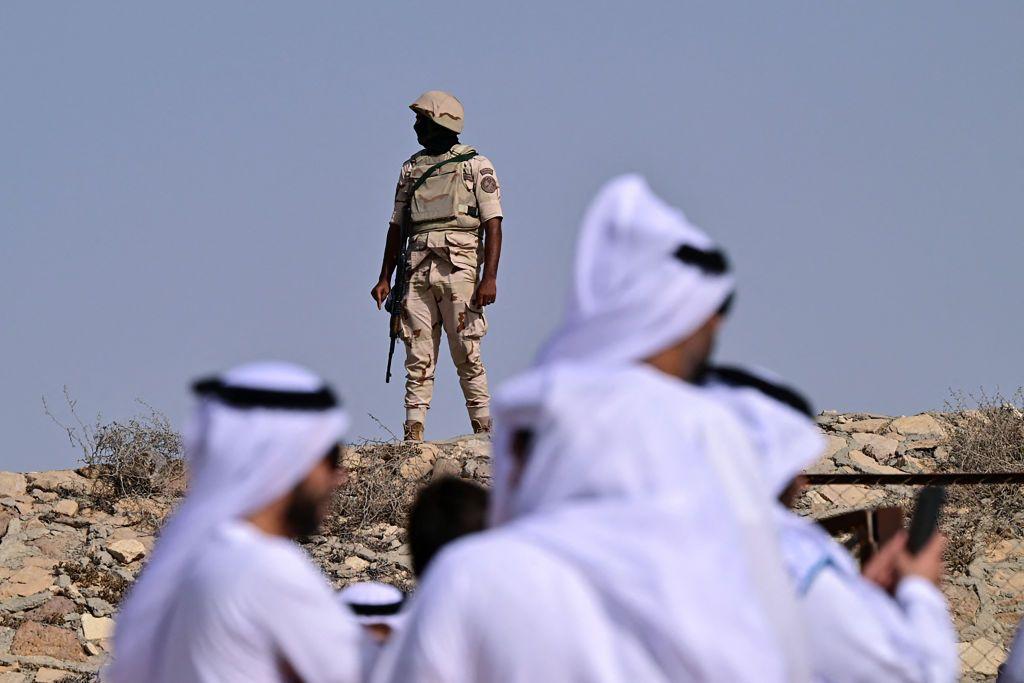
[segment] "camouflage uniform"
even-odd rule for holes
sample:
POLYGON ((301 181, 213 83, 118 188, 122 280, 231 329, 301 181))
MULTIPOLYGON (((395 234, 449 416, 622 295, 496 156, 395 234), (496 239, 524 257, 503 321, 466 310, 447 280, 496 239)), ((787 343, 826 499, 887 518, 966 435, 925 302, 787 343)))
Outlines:
MULTIPOLYGON (((475 429, 489 425, 489 396, 486 374, 480 354, 481 341, 488 328, 483 309, 472 305, 482 261, 481 225, 489 219, 502 216, 500 190, 493 166, 486 157, 478 155, 469 160, 443 166, 417 190, 411 209, 412 221, 408 263, 409 285, 403 307, 401 335, 406 347, 406 421, 424 424, 433 393, 434 379, 442 330, 447 335, 449 349, 459 377, 469 415, 475 429)), ((469 146, 458 144, 442 155, 432 156, 423 151, 414 155, 403 165, 396 192, 392 223, 400 223, 412 185, 428 168, 445 159, 475 151, 469 146)), ((455 98, 443 93, 431 92, 424 95, 412 105, 413 110, 428 115, 436 122, 458 132, 462 129, 462 112, 455 98)))

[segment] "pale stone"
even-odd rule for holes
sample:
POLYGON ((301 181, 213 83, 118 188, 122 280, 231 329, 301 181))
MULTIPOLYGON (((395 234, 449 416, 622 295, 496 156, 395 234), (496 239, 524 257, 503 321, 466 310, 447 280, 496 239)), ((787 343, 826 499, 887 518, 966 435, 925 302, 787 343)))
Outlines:
POLYGON ((146 552, 145 546, 141 542, 136 539, 122 539, 113 541, 107 545, 106 550, 119 562, 123 564, 128 564, 144 556, 146 552))
POLYGON ((432 480, 436 480, 448 476, 458 477, 461 472, 461 467, 458 461, 451 458, 442 457, 435 462, 432 473, 432 480))
POLYGON ((45 590, 53 584, 53 578, 49 571, 35 566, 27 566, 13 573, 9 578, 0 588, 0 599, 15 596, 26 597, 45 590))
POLYGON ((985 556, 986 561, 993 563, 998 563, 1006 561, 1011 556, 1019 556, 1022 550, 1020 541, 1015 539, 1007 539, 998 542, 993 546, 986 547, 985 556))
POLYGON ((439 450, 435 445, 423 443, 419 445, 417 454, 411 457, 401 464, 399 471, 401 476, 405 479, 411 481, 419 479, 430 473, 438 454, 439 450))
POLYGON ((79 505, 75 500, 62 499, 54 504, 53 507, 54 512, 69 517, 73 517, 78 513, 79 505))
POLYGON ((842 437, 834 435, 827 435, 827 441, 826 446, 822 454, 822 459, 830 460, 834 457, 848 446, 847 440, 842 437))
POLYGON ((0 674, 0 683, 27 683, 28 679, 26 675, 16 671, 2 671, 0 674))
POLYGON ((961 644, 961 660, 967 670, 985 676, 995 676, 998 672, 998 667, 1006 658, 1006 654, 1001 647, 986 638, 982 637, 967 643, 961 644))
POLYGON ((41 668, 37 670, 33 683, 57 683, 63 679, 71 676, 74 674, 68 671, 48 668, 41 668))
POLYGON ((86 494, 91 488, 91 482, 75 472, 67 470, 56 470, 36 473, 30 473, 26 475, 30 485, 41 490, 78 495, 86 494))
POLYGON ((855 450, 850 452, 848 456, 855 466, 863 472, 875 474, 905 474, 897 468, 882 464, 873 458, 860 451, 855 450))
POLYGON ((15 498, 26 493, 27 482, 26 478, 23 474, 12 472, 0 472, 0 498, 8 497, 15 498))
POLYGON ((880 503, 884 498, 884 493, 876 488, 859 485, 827 485, 815 488, 834 505, 846 508, 854 508, 869 507, 880 503))
POLYGON ((114 626, 114 620, 109 617, 95 617, 87 612, 82 614, 81 621, 83 637, 87 640, 92 641, 109 638, 113 634, 114 626))
POLYGON ((853 442, 863 451, 877 460, 886 461, 894 456, 899 445, 899 441, 889 437, 871 433, 857 433, 852 435, 853 442))
POLYGON ((14 636, 10 650, 12 654, 24 656, 39 656, 50 657, 60 660, 81 662, 87 658, 74 632, 63 628, 31 621, 26 621, 19 626, 14 636))
POLYGON ((355 556, 350 556, 345 559, 344 566, 349 569, 356 572, 361 572, 365 570, 369 567, 370 563, 362 558, 355 556))
POLYGON ((945 430, 939 421, 929 414, 921 414, 912 416, 896 418, 890 425, 890 429, 904 436, 935 439, 945 437, 945 430))
POLYGON ((888 424, 889 420, 880 418, 868 418, 844 424, 838 427, 843 431, 859 433, 864 432, 878 432, 888 424))

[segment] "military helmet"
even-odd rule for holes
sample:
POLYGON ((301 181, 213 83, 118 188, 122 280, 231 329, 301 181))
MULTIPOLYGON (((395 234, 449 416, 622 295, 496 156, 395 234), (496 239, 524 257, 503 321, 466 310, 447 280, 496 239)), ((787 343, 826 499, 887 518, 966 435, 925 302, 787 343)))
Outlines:
POLYGON ((444 91, 432 90, 424 93, 409 106, 415 113, 423 115, 443 127, 458 133, 463 132, 464 122, 464 109, 459 100, 453 95, 444 91))

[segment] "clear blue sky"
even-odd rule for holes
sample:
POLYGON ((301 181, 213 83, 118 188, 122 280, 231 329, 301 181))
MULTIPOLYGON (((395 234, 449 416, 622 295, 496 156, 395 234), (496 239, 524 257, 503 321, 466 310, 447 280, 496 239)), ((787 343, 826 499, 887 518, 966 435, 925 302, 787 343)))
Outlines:
MULTIPOLYGON (((180 422, 188 410, 187 380, 240 361, 274 356, 307 363, 339 384, 357 417, 355 436, 380 436, 369 412, 398 430, 402 417, 402 382, 383 385, 387 322, 367 296, 377 273, 398 166, 416 148, 407 104, 425 89, 450 89, 462 99, 468 116, 464 140, 492 158, 503 184, 506 245, 484 355, 495 385, 524 366, 561 312, 575 231, 586 201, 605 179, 636 170, 731 250, 741 286, 720 356, 774 368, 810 393, 820 408, 906 413, 941 407, 949 388, 1005 390, 1024 384, 1022 298, 1024 163, 1024 3, 930 1, 905 3, 793 2, 340 3, 336 2, 0 3, 0 373, 0 470, 69 466, 76 455, 42 413, 41 396, 57 401, 68 384, 86 415, 127 416, 141 397, 180 422)), ((443 358, 427 437, 449 437, 468 428, 451 361, 443 358)))

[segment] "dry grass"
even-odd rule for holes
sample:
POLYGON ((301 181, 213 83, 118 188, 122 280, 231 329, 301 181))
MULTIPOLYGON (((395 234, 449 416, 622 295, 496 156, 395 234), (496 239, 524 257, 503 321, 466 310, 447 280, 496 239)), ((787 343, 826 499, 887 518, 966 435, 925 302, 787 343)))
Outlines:
POLYGON ((81 454, 80 460, 94 483, 90 498, 93 506, 110 511, 119 500, 134 497, 176 497, 184 490, 185 470, 181 437, 172 427, 167 417, 144 402, 139 402, 147 411, 124 420, 104 421, 99 415, 92 424, 86 424, 78 415, 76 402, 65 387, 64 396, 73 424, 67 424, 56 417, 44 399, 44 407, 47 415, 66 432, 70 442, 81 454))

